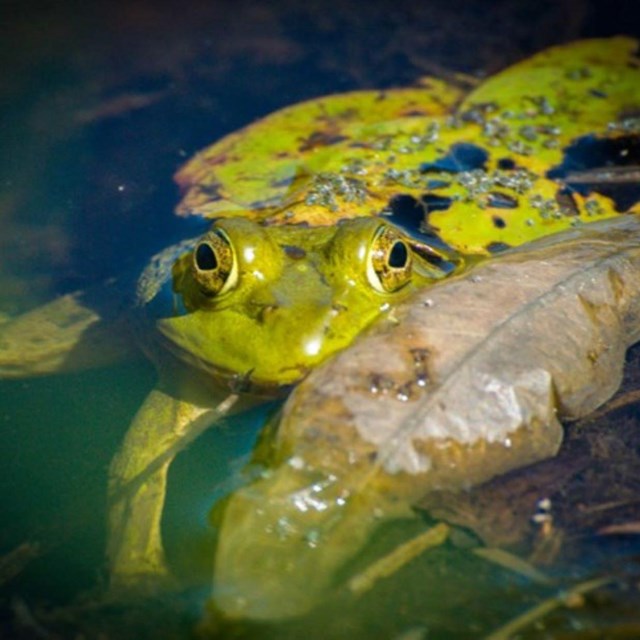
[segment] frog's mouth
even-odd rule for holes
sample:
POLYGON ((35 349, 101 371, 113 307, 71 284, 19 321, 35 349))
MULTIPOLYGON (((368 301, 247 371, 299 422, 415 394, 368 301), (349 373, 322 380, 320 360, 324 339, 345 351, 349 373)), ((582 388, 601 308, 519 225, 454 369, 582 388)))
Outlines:
POLYGON ((162 352, 168 352, 177 360, 203 374, 215 385, 227 389, 233 393, 239 393, 268 398, 274 398, 286 395, 296 383, 303 379, 308 373, 309 369, 298 366, 290 372, 297 377, 287 376, 286 380, 265 379, 257 376, 255 367, 247 367, 242 370, 235 370, 222 364, 213 358, 207 357, 207 349, 201 347, 197 339, 188 337, 170 321, 160 320, 155 324, 158 330, 156 339, 162 352))

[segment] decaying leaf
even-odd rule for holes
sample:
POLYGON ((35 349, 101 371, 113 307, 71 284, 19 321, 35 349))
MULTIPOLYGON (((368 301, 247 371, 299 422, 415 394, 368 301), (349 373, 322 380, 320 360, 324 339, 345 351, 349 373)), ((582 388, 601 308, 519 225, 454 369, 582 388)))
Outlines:
POLYGON ((635 523, 640 519, 640 455, 637 405, 640 380, 640 345, 635 345, 627 354, 623 384, 619 392, 600 408, 585 418, 566 425, 564 441, 558 456, 504 474, 464 492, 444 491, 430 492, 417 504, 433 517, 470 529, 487 545, 507 547, 546 563, 553 561, 556 566, 567 558, 589 558, 593 563, 591 544, 594 535, 632 535, 635 523))
POLYGON ((45 305, 4 324, 0 338, 0 378, 18 378, 30 375, 44 375, 56 372, 79 370, 107 365, 132 352, 134 348, 123 318, 118 316, 122 303, 108 286, 98 292, 75 293, 62 296, 45 305), (106 311, 100 315, 88 304, 98 300, 98 309, 106 311), (105 318, 113 322, 104 322, 105 318))
POLYGON ((621 380, 625 351, 640 336, 640 219, 627 216, 575 229, 538 242, 417 295, 331 361, 314 372, 292 393, 277 431, 262 448, 266 470, 258 480, 235 492, 225 505, 215 569, 216 605, 231 615, 278 617, 300 613, 313 605, 333 581, 336 570, 363 547, 372 532, 387 520, 409 516, 411 506, 429 490, 463 488, 556 453, 563 435, 558 417, 576 418, 594 410, 615 392, 621 380))
MULTIPOLYGON (((578 441, 565 448, 554 458, 542 461, 522 469, 517 469, 495 478, 469 491, 431 491, 416 505, 426 510, 431 516, 472 530, 487 545, 498 547, 514 547, 520 550, 540 530, 533 517, 539 514, 540 502, 559 493, 589 465, 591 460, 586 442, 578 441)), ((555 499, 552 507, 556 510, 555 499)))

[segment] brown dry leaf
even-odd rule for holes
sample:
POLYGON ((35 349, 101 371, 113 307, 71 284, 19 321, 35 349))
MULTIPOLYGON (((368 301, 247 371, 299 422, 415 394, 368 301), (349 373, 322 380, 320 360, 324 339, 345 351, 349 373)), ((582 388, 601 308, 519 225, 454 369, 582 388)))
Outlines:
POLYGON ((589 545, 594 535, 631 535, 640 530, 640 498, 638 492, 640 485, 640 459, 637 406, 629 405, 626 400, 633 396, 632 385, 637 385, 639 347, 635 346, 627 358, 624 389, 600 409, 582 420, 565 426, 565 440, 558 456, 507 473, 466 491, 430 491, 417 505, 432 517, 471 529, 486 545, 506 547, 547 562, 551 560, 563 562, 568 557, 586 557, 590 552, 589 545), (544 553, 556 538, 560 538, 553 554, 544 553))
POLYGON ((523 469, 516 469, 468 491, 429 491, 418 506, 435 518, 471 529, 485 544, 495 547, 514 547, 520 550, 538 530, 533 519, 538 512, 541 502, 557 494, 590 464, 591 460, 586 442, 576 441, 570 447, 564 448, 557 457, 534 464, 523 469))
POLYGON ((620 385, 626 348, 638 339, 640 328, 640 220, 633 215, 582 227, 529 245, 528 249, 479 266, 470 273, 431 288, 401 306, 348 349, 310 375, 291 395, 277 432, 262 450, 269 470, 255 482, 235 492, 226 504, 218 549, 215 580, 223 587, 215 604, 235 616, 282 617, 310 608, 330 585, 335 571, 358 551, 382 522, 409 515, 411 506, 430 490, 463 488, 555 454, 563 436, 558 417, 575 418, 588 414, 610 397, 620 385))

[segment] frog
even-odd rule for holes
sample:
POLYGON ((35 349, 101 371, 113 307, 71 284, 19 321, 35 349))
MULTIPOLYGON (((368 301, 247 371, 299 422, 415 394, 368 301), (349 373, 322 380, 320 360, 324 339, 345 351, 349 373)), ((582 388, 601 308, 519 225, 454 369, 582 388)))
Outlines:
POLYGON ((202 235, 171 246, 152 257, 138 279, 133 304, 118 318, 99 317, 85 292, 66 295, 0 327, 0 368, 4 377, 74 370, 88 365, 103 365, 126 352, 129 340, 142 350, 157 367, 159 382, 138 411, 109 470, 108 556, 112 593, 142 592, 171 582, 162 540, 161 521, 169 467, 176 454, 204 430, 233 412, 245 410, 257 403, 283 395, 318 364, 349 344, 355 335, 417 289, 445 276, 452 257, 412 237, 383 219, 373 217, 341 220, 333 224, 310 227, 297 225, 265 226, 244 217, 220 218, 202 235))
POLYGON ((380 314, 421 286, 444 276, 445 255, 435 249, 410 238, 395 226, 374 217, 345 220, 335 225, 310 228, 292 225, 265 227, 242 217, 218 220, 197 242, 193 250, 179 258, 173 266, 173 290, 188 313, 158 320, 156 325, 169 351, 199 369, 210 369, 214 377, 226 377, 248 388, 281 387, 297 383, 312 368, 346 345, 380 314))
POLYGON ((358 129, 366 122, 393 120, 420 106, 421 115, 442 115, 460 95, 459 88, 434 78, 430 86, 397 89, 382 101, 378 90, 358 90, 294 105, 225 136, 190 159, 174 176, 184 196, 175 209, 178 216, 196 216, 211 227, 202 235, 172 244, 150 257, 132 286, 117 277, 86 291, 68 293, 0 325, 0 379, 70 372, 109 365, 141 351, 155 366, 158 381, 136 413, 109 468, 106 551, 110 594, 142 593, 174 583, 164 549, 161 526, 169 469, 177 454, 209 427, 265 401, 283 396, 314 367, 345 346, 378 316, 392 313, 394 305, 419 287, 446 276, 459 261, 455 251, 398 227, 365 202, 357 184, 347 176, 331 187, 358 207, 310 207, 305 198, 290 202, 269 194, 269 183, 292 192, 314 178, 307 168, 309 156, 325 153, 333 140, 313 134, 319 118, 334 127, 336 140, 344 138, 339 130, 358 129), (286 177, 269 154, 284 138, 299 147, 296 158, 287 159, 286 177), (260 168, 250 167, 248 182, 232 174, 253 158, 265 162, 260 168), (226 184, 218 186, 207 162, 202 175, 202 159, 219 156, 214 172, 226 184), (205 198, 194 207, 194 193, 205 198))
POLYGON ((628 148, 639 124, 632 111, 638 71, 630 63, 638 43, 623 37, 602 41, 586 41, 552 49, 516 65, 471 89, 451 80, 421 77, 414 87, 356 91, 311 100, 282 109, 222 138, 190 159, 174 176, 183 193, 175 213, 212 221, 207 233, 171 246, 151 257, 137 280, 131 305, 105 291, 70 293, 0 326, 0 378, 39 375, 105 365, 139 348, 156 366, 159 380, 134 417, 109 470, 107 556, 112 590, 142 589, 172 581, 162 539, 161 524, 169 467, 177 454, 204 431, 231 414, 287 392, 312 370, 341 350, 382 317, 393 318, 394 306, 420 290, 500 251, 596 218, 620 215, 609 196, 589 186, 595 179, 587 167, 564 165, 570 150, 584 141, 628 148))
POLYGON ((155 258, 138 281, 137 307, 149 320, 142 346, 173 391, 154 390, 135 418, 110 469, 109 554, 111 584, 128 589, 158 582, 159 577, 169 575, 160 528, 168 467, 174 455, 201 431, 233 411, 244 410, 262 401, 283 395, 318 365, 345 347, 379 316, 391 313, 394 305, 422 287, 442 278, 457 266, 457 255, 413 237, 383 219, 372 217, 339 220, 329 225, 264 225, 242 216, 217 219, 206 233, 192 241, 192 247, 176 256, 173 246, 155 258), (133 495, 124 488, 136 484, 160 459, 165 461, 158 475, 142 482, 133 495), (161 308, 162 289, 171 286, 169 314, 161 308), (167 263, 172 261, 170 272, 156 267, 167 263), (144 470, 138 468, 142 458, 144 470))

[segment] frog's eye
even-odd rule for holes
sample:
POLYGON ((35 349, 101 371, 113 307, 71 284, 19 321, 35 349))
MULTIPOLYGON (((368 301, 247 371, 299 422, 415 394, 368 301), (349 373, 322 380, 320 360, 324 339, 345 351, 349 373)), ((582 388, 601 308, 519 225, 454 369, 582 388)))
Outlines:
POLYGON ((213 229, 198 242, 192 254, 192 273, 204 294, 210 296, 217 296, 225 293, 236 285, 238 278, 238 268, 234 249, 228 236, 221 229, 213 229))
POLYGON ((369 252, 367 263, 367 276, 370 284, 378 291, 382 293, 391 293, 400 289, 410 281, 412 273, 412 252, 407 242, 399 231, 388 225, 383 225, 376 230, 369 252))

